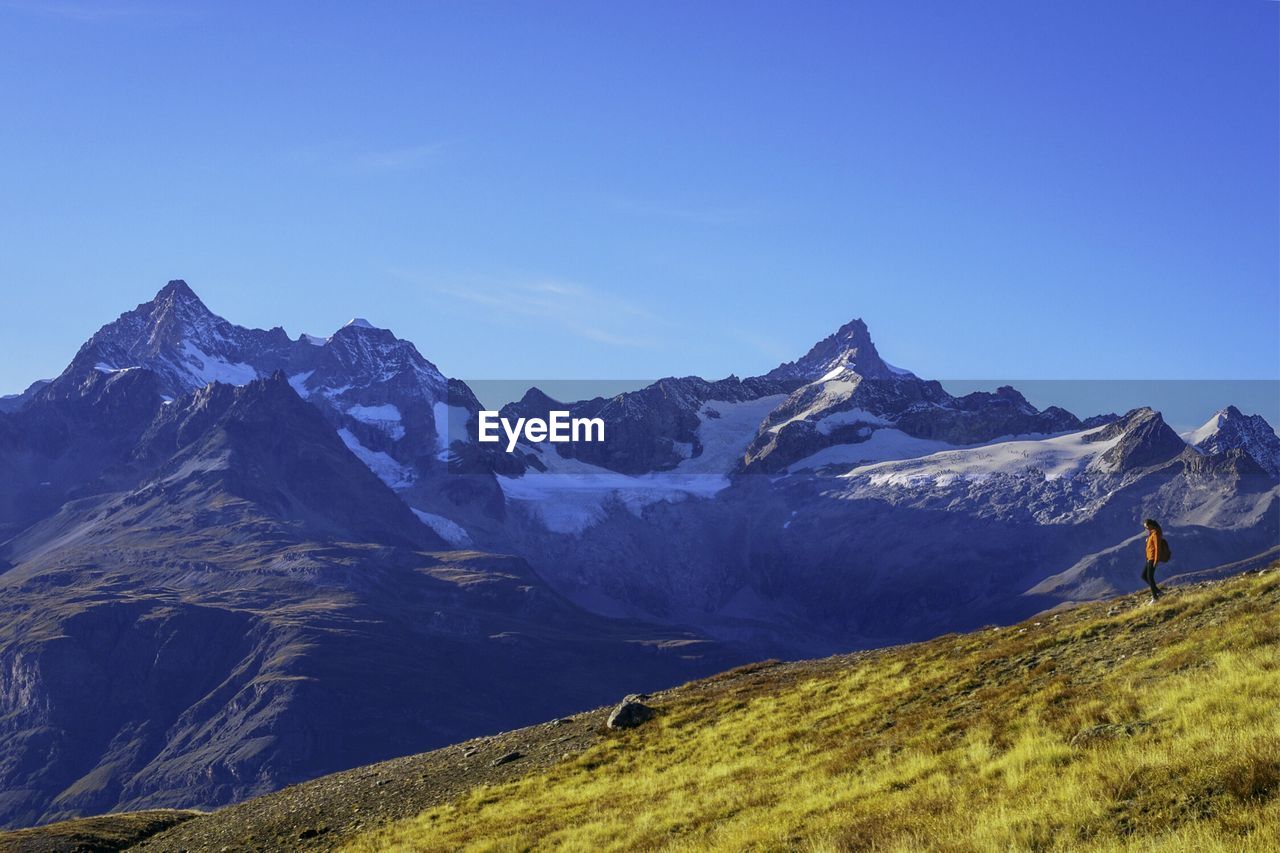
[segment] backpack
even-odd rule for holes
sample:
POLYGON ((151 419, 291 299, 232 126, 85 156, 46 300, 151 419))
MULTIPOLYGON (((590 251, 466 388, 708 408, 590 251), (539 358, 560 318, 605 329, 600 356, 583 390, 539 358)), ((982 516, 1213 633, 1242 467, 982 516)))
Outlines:
POLYGON ((1158 541, 1158 563, 1168 563, 1171 559, 1171 549, 1166 539, 1160 537, 1158 541))

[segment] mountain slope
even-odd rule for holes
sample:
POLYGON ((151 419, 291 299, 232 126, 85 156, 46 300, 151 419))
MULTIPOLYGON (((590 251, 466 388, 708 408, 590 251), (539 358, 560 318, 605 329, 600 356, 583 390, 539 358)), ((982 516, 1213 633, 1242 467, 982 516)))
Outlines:
MULTIPOLYGON (((686 632, 592 616, 556 595, 517 557, 437 550, 446 544, 350 451, 316 408, 301 400, 280 372, 236 388, 215 382, 164 404, 146 379, 157 374, 139 368, 88 377, 109 389, 140 384, 152 414, 121 433, 136 440, 91 487, 0 546, 0 823, 24 825, 115 808, 217 806, 321 774, 541 718, 608 696, 625 682, 657 686, 722 665, 730 657, 686 632)), ((48 399, 18 413, 24 417, 55 404, 48 399)))
POLYGON ((92 547, 51 551, 0 576, 0 812, 6 824, 19 826, 122 808, 215 807, 330 772, 565 713, 637 684, 651 689, 724 666, 732 657, 686 633, 592 616, 554 595, 519 559, 472 553, 430 553, 388 546, 266 537, 245 541, 244 531, 271 522, 240 513, 236 525, 131 539, 121 533, 92 547))
POLYGON ((351 850, 451 850, 478 843, 497 849, 587 849, 910 848, 1072 850, 1134 848, 1274 850, 1280 839, 1280 576, 1275 571, 1174 591, 1157 607, 1142 607, 1137 596, 1043 616, 1036 621, 852 657, 751 668, 653 697, 659 721, 610 738, 542 773, 483 789, 413 819, 357 838, 351 850))
MULTIPOLYGON (((1143 606, 1140 594, 1044 614, 1022 624, 821 660, 750 665, 645 698, 660 713, 656 720, 624 734, 604 729, 607 708, 318 779, 192 819, 137 844, 139 850, 303 849, 452 850, 471 844, 496 849, 693 849, 796 848, 1081 849, 1274 850, 1280 825, 1280 563, 1268 571, 1176 588, 1156 607, 1143 606)), ((0 836, 15 851, 51 851, 67 824, 0 836)), ((132 825, 134 817, 99 818, 104 834, 132 825)))

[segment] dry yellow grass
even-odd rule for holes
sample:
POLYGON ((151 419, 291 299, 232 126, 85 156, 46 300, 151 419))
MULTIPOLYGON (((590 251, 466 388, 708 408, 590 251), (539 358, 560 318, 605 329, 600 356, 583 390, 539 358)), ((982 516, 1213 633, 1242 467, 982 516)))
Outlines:
POLYGON ((858 659, 773 667, 768 677, 733 678, 683 689, 654 722, 608 740, 547 772, 473 791, 459 801, 356 839, 349 850, 920 850, 1280 850, 1280 573, 1273 571, 1177 591, 1153 607, 1136 606, 1137 597, 1083 607, 1012 627, 951 636, 858 659))

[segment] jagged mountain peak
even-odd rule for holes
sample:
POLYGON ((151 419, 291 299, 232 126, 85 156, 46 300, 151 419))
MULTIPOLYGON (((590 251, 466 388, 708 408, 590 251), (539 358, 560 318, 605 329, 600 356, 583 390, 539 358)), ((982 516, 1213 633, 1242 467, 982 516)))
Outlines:
POLYGON ((829 338, 843 341, 856 342, 865 340, 870 341, 868 326, 862 318, 853 318, 839 327, 829 338))
POLYGON ((282 329, 261 330, 238 327, 212 312, 183 279, 170 280, 154 297, 99 329, 82 347, 64 373, 55 382, 54 394, 72 394, 92 371, 108 373, 142 367, 159 375, 166 395, 177 396, 216 380, 241 385, 263 374, 287 365, 293 343, 282 329))
POLYGON ((1158 419, 1163 425, 1163 419, 1160 413, 1150 407, 1144 406, 1129 410, 1124 414, 1109 421, 1099 429, 1084 436, 1084 441, 1108 441, 1133 429, 1143 424, 1158 419))
POLYGON ((1021 392, 1011 386, 1006 385, 998 387, 994 392, 975 391, 957 399, 956 404, 961 408, 974 410, 986 407, 998 407, 1012 409, 1029 416, 1039 414, 1039 410, 1030 403, 1021 392))
MULTIPOLYGON (((371 470, 397 486, 413 481, 405 472, 417 457, 437 458, 450 398, 462 400, 462 408, 480 408, 462 382, 452 383, 410 343, 358 316, 325 339, 303 334, 294 340, 280 326, 267 330, 241 327, 212 312, 183 279, 173 279, 148 300, 97 330, 60 376, 37 393, 53 401, 91 398, 108 381, 136 373, 152 376, 156 397, 175 401, 214 383, 202 410, 227 399, 220 385, 244 390, 236 399, 268 404, 258 410, 309 404, 321 410, 330 427, 371 470)), ((0 410, 17 411, 33 394, 0 404, 0 410)), ((180 408, 175 405, 161 421, 177 420, 180 408)), ((200 418, 180 426, 181 435, 188 435, 200 418)))
POLYGON ((1280 477, 1280 437, 1266 420, 1261 415, 1247 415, 1233 405, 1229 405, 1224 409, 1216 413, 1200 428, 1181 435, 1187 444, 1203 454, 1216 454, 1238 449, 1243 451, 1272 477, 1280 477))
POLYGON ((145 313, 151 337, 159 343, 163 337, 182 336, 200 332, 211 325, 227 322, 210 310, 183 279, 170 280, 153 299, 138 306, 137 310, 145 313))
POLYGON ((526 406, 538 408, 544 407, 551 408, 551 407, 563 405, 561 402, 553 398, 536 386, 531 386, 524 394, 518 402, 520 406, 526 406))
POLYGON ((327 340, 331 341, 344 337, 361 337, 397 341, 401 340, 389 329, 373 325, 367 321, 358 318, 343 325, 327 340))
POLYGON ((836 332, 815 344, 803 357, 795 361, 783 363, 766 374, 764 378, 774 380, 790 380, 815 381, 837 372, 849 371, 863 378, 876 379, 888 379, 900 375, 910 375, 905 371, 890 367, 879 355, 865 322, 860 318, 855 318, 841 326, 836 332))
POLYGON ((1259 416, 1252 416, 1246 415, 1234 405, 1230 405, 1216 412, 1200 427, 1186 435, 1189 444, 1197 445, 1212 438, 1224 429, 1235 431, 1243 428, 1247 428, 1256 417, 1264 426, 1269 427, 1265 420, 1259 416))
POLYGON ((1116 443, 1103 454, 1096 463, 1098 470, 1116 473, 1158 465, 1180 455, 1186 448, 1184 441, 1168 426, 1160 412, 1145 406, 1130 410, 1122 417, 1082 437, 1085 443, 1112 441, 1116 443))
POLYGON ((287 376, 283 370, 276 370, 267 375, 259 377, 236 389, 236 395, 238 399, 265 398, 274 398, 282 396, 289 401, 300 400, 299 396, 289 383, 287 376))
POLYGON ((161 301, 167 299, 193 302, 203 304, 199 298, 184 279, 174 279, 169 281, 158 291, 154 301, 161 301))
POLYGON ((159 375, 165 395, 176 397, 214 381, 240 386, 283 369, 298 380, 294 387, 301 390, 354 391, 389 382, 426 391, 428 396, 443 399, 447 382, 435 366, 424 358, 411 343, 357 316, 326 339, 303 334, 294 341, 280 327, 265 330, 240 327, 213 313, 183 279, 170 280, 155 296, 101 328, 82 348, 64 374, 63 391, 72 395, 92 372, 112 372, 142 367, 159 375))
POLYGON ((153 334, 168 331, 181 331, 174 328, 183 324, 215 322, 221 319, 210 310, 184 280, 176 279, 170 281, 148 302, 140 304, 135 310, 143 313, 149 324, 153 334))
POLYGON ((307 389, 344 386, 354 388, 398 380, 421 386, 438 399, 445 399, 447 381, 437 367, 423 356, 412 342, 399 338, 390 330, 374 326, 357 318, 341 328, 318 349, 319 359, 316 369, 306 384, 307 389))

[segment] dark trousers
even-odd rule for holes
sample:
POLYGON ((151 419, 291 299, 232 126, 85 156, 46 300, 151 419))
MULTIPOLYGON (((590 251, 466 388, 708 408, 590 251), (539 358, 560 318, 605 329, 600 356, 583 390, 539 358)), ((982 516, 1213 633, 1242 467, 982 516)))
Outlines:
POLYGON ((1151 591, 1153 597, 1159 596, 1160 591, 1155 582, 1156 562, 1148 560, 1145 564, 1142 574, 1142 579, 1149 584, 1151 591))

